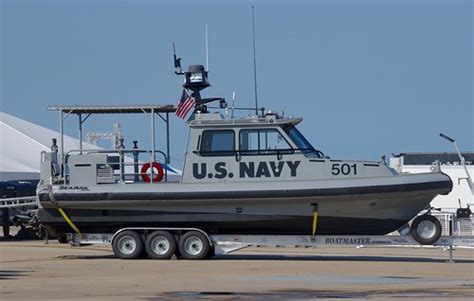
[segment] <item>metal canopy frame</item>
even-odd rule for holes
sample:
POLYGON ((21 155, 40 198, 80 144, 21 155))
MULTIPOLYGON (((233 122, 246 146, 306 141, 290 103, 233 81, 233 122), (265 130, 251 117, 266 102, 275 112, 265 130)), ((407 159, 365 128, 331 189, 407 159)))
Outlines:
POLYGON ((92 115, 103 114, 150 114, 151 124, 152 151, 153 161, 155 161, 156 134, 155 123, 155 114, 159 116, 165 123, 166 127, 166 164, 170 164, 169 122, 169 114, 176 112, 176 107, 173 105, 150 105, 112 105, 108 106, 104 105, 82 106, 74 105, 70 106, 58 105, 48 106, 48 110, 53 111, 59 111, 60 125, 60 144, 61 170, 61 174, 63 174, 65 160, 64 153, 64 121, 69 115, 74 114, 78 116, 80 151, 83 151, 82 139, 83 135, 82 131, 83 125, 88 118, 92 115))

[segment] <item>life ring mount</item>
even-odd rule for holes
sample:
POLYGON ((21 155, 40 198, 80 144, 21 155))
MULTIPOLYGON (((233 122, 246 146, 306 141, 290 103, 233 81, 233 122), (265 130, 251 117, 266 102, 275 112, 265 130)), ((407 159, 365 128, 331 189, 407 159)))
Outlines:
POLYGON ((153 178, 153 182, 158 182, 162 181, 164 175, 164 171, 162 165, 157 162, 152 162, 150 166, 150 163, 146 163, 142 166, 141 171, 141 176, 144 181, 148 183, 151 181, 150 174, 146 172, 152 167, 154 176, 153 178), (155 172, 156 169, 156 174, 155 172))

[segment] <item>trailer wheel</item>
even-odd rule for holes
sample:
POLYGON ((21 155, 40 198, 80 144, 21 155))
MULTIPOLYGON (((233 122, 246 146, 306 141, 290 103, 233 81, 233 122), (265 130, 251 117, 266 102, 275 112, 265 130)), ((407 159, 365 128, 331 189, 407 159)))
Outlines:
POLYGON ((116 236, 112 244, 114 254, 118 257, 122 259, 134 259, 140 257, 143 252, 143 241, 141 237, 137 232, 131 231, 123 231, 116 236))
POLYGON ((414 239, 419 243, 423 245, 431 245, 435 243, 440 237, 442 233, 442 227, 440 221, 435 217, 431 215, 421 215, 414 219, 411 226, 411 234, 414 239))
POLYGON ((205 235, 199 232, 195 231, 189 231, 184 234, 180 239, 179 244, 179 250, 183 258, 188 259, 194 260, 198 260, 205 259, 208 255, 210 250, 210 246, 209 241, 205 235))
POLYGON ((169 259, 172 257, 176 250, 177 245, 173 235, 166 231, 155 231, 147 237, 145 244, 146 251, 150 258, 157 259, 169 259))

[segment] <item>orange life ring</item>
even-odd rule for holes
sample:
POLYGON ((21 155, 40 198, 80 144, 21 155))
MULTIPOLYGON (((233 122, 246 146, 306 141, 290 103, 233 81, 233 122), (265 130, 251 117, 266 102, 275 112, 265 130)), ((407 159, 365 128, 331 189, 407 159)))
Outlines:
MULTIPOLYGON (((152 164, 153 168, 157 170, 157 172, 153 179, 153 182, 159 182, 163 179, 164 173, 163 167, 157 162, 152 162, 152 164)), ((148 169, 150 169, 150 163, 146 163, 142 166, 141 170, 141 174, 142 178, 145 182, 150 182, 150 177, 147 173, 148 169)))

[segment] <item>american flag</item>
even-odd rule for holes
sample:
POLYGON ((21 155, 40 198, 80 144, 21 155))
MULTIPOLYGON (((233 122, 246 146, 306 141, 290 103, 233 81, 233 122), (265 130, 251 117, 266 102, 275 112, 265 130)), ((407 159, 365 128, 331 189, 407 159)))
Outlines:
POLYGON ((184 89, 180 100, 177 106, 176 115, 178 117, 182 119, 184 119, 188 113, 193 107, 195 104, 195 99, 184 89))

